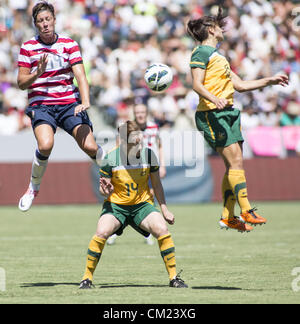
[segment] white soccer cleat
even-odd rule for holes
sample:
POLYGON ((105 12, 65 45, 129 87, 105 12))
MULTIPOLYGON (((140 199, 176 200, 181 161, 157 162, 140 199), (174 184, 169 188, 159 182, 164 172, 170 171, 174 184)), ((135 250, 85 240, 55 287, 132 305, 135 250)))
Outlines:
POLYGON ((145 238, 145 243, 148 245, 153 245, 154 243, 152 235, 150 234, 149 236, 145 238))
POLYGON ((19 202, 19 209, 24 212, 30 209, 31 206, 34 199, 38 194, 39 191, 33 190, 29 188, 28 189, 24 195, 21 198, 19 202))
POLYGON ((112 235, 108 238, 106 243, 109 245, 113 245, 115 243, 117 236, 117 234, 114 234, 112 235))

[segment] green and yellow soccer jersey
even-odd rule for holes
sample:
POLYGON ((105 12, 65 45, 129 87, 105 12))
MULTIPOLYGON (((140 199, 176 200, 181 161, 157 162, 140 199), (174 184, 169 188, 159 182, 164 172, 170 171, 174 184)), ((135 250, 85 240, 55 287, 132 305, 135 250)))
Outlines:
MULTIPOLYGON (((233 105, 233 99, 234 89, 233 84, 230 77, 231 71, 230 66, 228 62, 225 57, 218 53, 217 49, 213 47, 204 45, 198 45, 192 52, 191 60, 190 65, 191 68, 200 68, 206 70, 204 81, 204 86, 208 91, 214 95, 219 98, 224 98, 228 100, 228 105, 233 105)), ((215 105, 201 96, 199 96, 199 104, 197 108, 198 111, 207 111, 212 109, 216 109, 215 105)))
POLYGON ((158 161, 153 151, 147 148, 142 149, 137 163, 133 165, 132 164, 128 165, 127 161, 122 160, 120 147, 117 147, 107 154, 102 161, 100 171, 100 176, 103 177, 111 178, 111 182, 114 187, 114 191, 107 200, 107 201, 118 204, 127 205, 135 205, 144 202, 149 202, 153 203, 153 197, 150 192, 150 189, 148 184, 150 173, 155 172, 159 170, 158 161))

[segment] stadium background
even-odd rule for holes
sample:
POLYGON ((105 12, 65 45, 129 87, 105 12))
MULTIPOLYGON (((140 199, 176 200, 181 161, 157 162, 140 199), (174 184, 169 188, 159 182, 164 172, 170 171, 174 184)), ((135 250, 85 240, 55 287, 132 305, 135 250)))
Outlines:
MULTIPOLYGON (((190 54, 195 44, 186 34, 185 25, 188 19, 215 12, 217 4, 221 4, 228 13, 228 29, 225 40, 219 51, 229 59, 232 69, 244 79, 252 79, 269 76, 282 71, 289 75, 290 85, 285 88, 275 86, 250 93, 235 95, 235 106, 242 111, 242 126, 245 139, 244 152, 249 194, 252 200, 300 200, 299 182, 300 142, 300 46, 299 5, 294 1, 258 1, 242 0, 216 1, 161 0, 145 1, 123 0, 115 1, 87 0, 79 1, 61 0, 51 2, 55 4, 57 18, 56 31, 72 37, 80 44, 90 85, 92 105, 89 113, 94 125, 94 132, 98 142, 108 139, 107 146, 114 145, 115 126, 123 120, 132 118, 132 104, 142 102, 148 105, 151 116, 165 133, 195 131, 194 116, 198 98, 191 88, 191 77, 189 67, 190 54), (166 93, 157 95, 149 92, 143 81, 143 73, 150 62, 162 62, 172 67, 175 76, 173 84, 166 93)), ((1 0, 0 17, 0 205, 16 205, 23 191, 27 188, 35 142, 28 118, 23 114, 27 104, 26 92, 19 90, 16 85, 17 61, 20 45, 34 35, 31 18, 31 8, 36 1, 22 0, 1 0)), ((55 145, 42 185, 42 191, 34 203, 41 204, 96 203, 100 198, 97 193, 97 171, 85 155, 79 150, 71 137, 58 130, 55 141, 55 145)), ((220 184, 224 170, 222 161, 207 146, 200 158, 204 166, 202 177, 185 177, 186 166, 179 167, 173 165, 167 168, 167 177, 163 181, 168 202, 186 202, 221 201, 220 184)))

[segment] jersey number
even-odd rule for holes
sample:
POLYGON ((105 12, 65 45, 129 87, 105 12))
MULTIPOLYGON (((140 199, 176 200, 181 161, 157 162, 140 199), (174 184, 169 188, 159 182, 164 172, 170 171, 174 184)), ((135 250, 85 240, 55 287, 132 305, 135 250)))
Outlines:
POLYGON ((125 183, 127 190, 127 196, 130 196, 131 191, 138 191, 138 184, 130 183, 132 184, 125 183), (134 186, 135 185, 137 186, 134 186))

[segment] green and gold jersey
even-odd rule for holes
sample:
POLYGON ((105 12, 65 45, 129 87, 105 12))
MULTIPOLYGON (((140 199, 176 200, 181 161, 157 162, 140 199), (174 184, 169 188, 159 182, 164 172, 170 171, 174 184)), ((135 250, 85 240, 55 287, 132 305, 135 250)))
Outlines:
MULTIPOLYGON (((233 105, 233 99, 234 89, 233 84, 230 77, 231 71, 229 63, 225 57, 218 53, 217 49, 213 47, 204 45, 200 45, 195 47, 192 53, 190 65, 191 68, 200 68, 206 70, 204 81, 204 86, 208 91, 214 95, 219 98, 223 98, 228 100, 228 105, 233 105)), ((206 111, 216 109, 215 105, 201 96, 199 96, 199 103, 197 109, 199 111, 206 111)))
POLYGON ((106 201, 118 204, 127 205, 135 205, 144 202, 148 202, 153 203, 153 197, 150 192, 150 189, 148 184, 150 173, 155 172, 159 170, 158 161, 153 151, 147 148, 142 148, 138 162, 134 165, 129 165, 127 161, 123 161, 120 147, 117 147, 107 154, 102 161, 100 171, 100 176, 103 177, 111 178, 111 182, 114 187, 114 191, 106 201))

